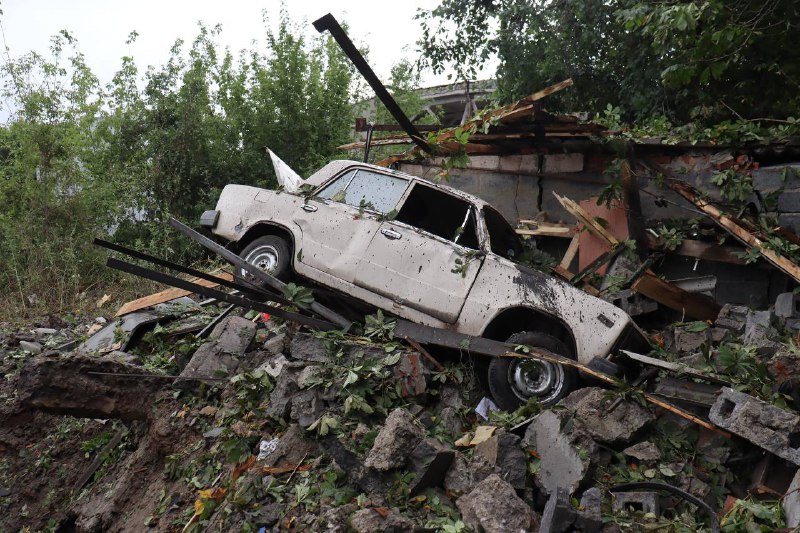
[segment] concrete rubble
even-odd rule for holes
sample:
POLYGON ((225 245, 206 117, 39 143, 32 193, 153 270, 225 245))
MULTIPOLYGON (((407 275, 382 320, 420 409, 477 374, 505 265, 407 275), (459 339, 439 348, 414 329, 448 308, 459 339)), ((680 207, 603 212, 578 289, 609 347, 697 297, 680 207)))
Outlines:
POLYGON ((663 351, 697 375, 675 376, 660 368, 642 390, 604 387, 586 377, 584 386, 548 408, 529 406, 518 413, 490 412, 488 420, 479 419, 473 409, 487 393, 472 373, 456 377, 454 363, 444 360, 444 372, 407 345, 336 334, 309 333, 271 321, 264 323, 233 314, 219 322, 205 340, 193 339, 190 351, 163 356, 148 336, 122 349, 83 353, 51 348, 82 337, 61 326, 32 328, 6 341, 0 362, 15 388, 0 411, 0 459, 14 466, 0 471, 0 529, 43 528, 35 519, 19 520, 21 506, 40 509, 24 487, 35 479, 59 476, 48 464, 48 457, 62 457, 76 472, 64 486, 86 479, 83 499, 53 509, 54 520, 80 531, 137 530, 128 523, 165 531, 180 519, 206 528, 335 531, 525 531, 564 532, 635 531, 678 524, 691 530, 709 526, 703 510, 684 498, 651 489, 617 491, 613 487, 633 482, 659 482, 709 504, 723 521, 794 527, 800 523, 800 472, 800 425, 798 379, 800 356, 785 336, 797 314, 797 298, 789 293, 771 310, 761 312, 727 304, 713 323, 682 323, 662 329, 663 351), (81 422, 70 453, 61 448, 44 451, 63 432, 65 414, 81 422), (710 429, 646 400, 644 393, 652 394, 713 425, 710 429), (707 403, 676 393, 677 376, 686 388, 696 384, 707 403), (33 442, 21 429, 32 420, 47 430, 33 442), (155 360, 171 366, 162 375, 152 370, 155 360), (759 515, 746 510, 757 503, 759 515))

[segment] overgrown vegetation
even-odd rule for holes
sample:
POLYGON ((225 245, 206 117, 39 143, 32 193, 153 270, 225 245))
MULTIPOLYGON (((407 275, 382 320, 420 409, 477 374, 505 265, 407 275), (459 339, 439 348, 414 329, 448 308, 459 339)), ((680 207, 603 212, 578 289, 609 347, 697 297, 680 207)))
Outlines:
POLYGON ((548 104, 569 111, 601 111, 608 105, 619 106, 627 121, 662 115, 681 124, 692 120, 712 124, 733 118, 784 119, 799 114, 800 53, 791 43, 800 23, 800 8, 790 0, 748 1, 646 2, 639 0, 568 0, 563 2, 506 0, 479 2, 468 0, 443 0, 436 9, 419 11, 424 36, 420 41, 425 63, 440 73, 451 67, 459 79, 469 76, 494 53, 500 61, 497 74, 501 96, 507 100, 528 94, 569 77, 575 80, 575 88, 552 97, 548 104))
MULTIPOLYGON (((77 40, 65 30, 53 38, 49 54, 31 52, 2 64, 2 95, 13 109, 7 125, 0 127, 0 228, 0 284, 6 288, 1 305, 20 310, 65 310, 79 304, 81 294, 110 276, 90 243, 93 237, 113 235, 114 239, 173 259, 188 258, 185 243, 167 234, 163 223, 170 215, 190 222, 215 202, 222 187, 231 182, 272 187, 277 185, 264 147, 268 146, 301 173, 310 173, 336 155, 335 147, 350 138, 355 87, 352 66, 333 41, 322 37, 306 38, 308 32, 282 13, 277 31, 269 31, 265 14, 265 44, 235 55, 218 44, 220 27, 200 26, 192 44, 176 40, 164 64, 139 73, 132 57, 122 57, 120 67, 112 81, 104 86, 86 64, 77 40)), ((128 36, 129 44, 137 38, 135 31, 128 36)))

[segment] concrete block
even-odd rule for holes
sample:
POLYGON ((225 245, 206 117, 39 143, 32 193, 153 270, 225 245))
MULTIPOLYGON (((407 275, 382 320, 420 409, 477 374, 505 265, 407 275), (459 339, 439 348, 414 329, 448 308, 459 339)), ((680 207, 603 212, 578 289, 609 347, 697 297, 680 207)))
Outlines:
POLYGON ((453 462, 455 455, 455 451, 448 448, 434 439, 428 438, 421 441, 413 450, 408 460, 408 468, 410 472, 414 473, 415 477, 410 486, 411 496, 415 495, 430 487, 441 486, 453 462))
POLYGON ((468 168, 479 170, 500 170, 500 156, 494 155, 490 155, 488 156, 470 156, 470 161, 468 168))
POLYGON ((753 184, 754 189, 762 193, 774 191, 783 188, 796 188, 800 187, 800 165, 783 165, 760 168, 752 172, 753 184))
POLYGON ((528 155, 504 155, 499 158, 499 170, 502 172, 507 172, 515 174, 536 174, 539 170, 539 156, 536 154, 530 154, 528 155))
POLYGON ((779 294, 775 302, 774 308, 774 312, 776 316, 784 318, 800 318, 800 295, 789 292, 779 294))
POLYGON ((635 511, 646 513, 651 513, 656 516, 659 516, 660 512, 659 495, 654 492, 620 492, 612 494, 612 508, 615 512, 624 511, 631 509, 635 511))
POLYGON ((562 533, 571 529, 571 527, 576 517, 576 513, 570 504, 569 492, 565 489, 558 487, 551 495, 547 502, 542 515, 539 533, 562 533))
POLYGON ((800 234, 800 213, 783 213, 779 215, 779 224, 783 227, 787 228, 796 233, 800 234))
POLYGON ((785 511, 786 523, 787 528, 797 528, 800 524, 800 470, 798 470, 793 479, 783 500, 783 506, 785 511))
POLYGON ((782 192, 778 198, 777 209, 779 212, 786 213, 796 213, 800 212, 800 189, 795 189, 791 190, 786 190, 782 192))
POLYGON ((581 153, 572 153, 568 154, 548 154, 544 156, 543 172, 549 174, 565 173, 582 172, 584 167, 584 155, 581 153))
POLYGON ((724 387, 711 409, 708 418, 719 427, 737 435, 766 450, 795 464, 800 465, 800 416, 767 403, 741 392, 724 387))

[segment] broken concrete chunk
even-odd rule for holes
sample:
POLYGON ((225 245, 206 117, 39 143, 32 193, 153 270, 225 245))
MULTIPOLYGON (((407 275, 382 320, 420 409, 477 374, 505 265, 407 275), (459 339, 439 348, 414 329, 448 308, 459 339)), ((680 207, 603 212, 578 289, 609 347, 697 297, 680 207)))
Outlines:
POLYGON ((103 356, 102 358, 124 364, 135 365, 141 364, 141 357, 121 351, 115 350, 103 356))
POLYGON ((680 352, 689 354, 698 351, 708 340, 708 334, 707 330, 699 331, 689 331, 688 326, 676 327, 674 332, 675 344, 675 349, 680 352))
POLYGON ((462 453, 456 453, 453 461, 444 479, 444 486, 447 491, 454 494, 459 495, 465 494, 472 490, 475 484, 481 481, 495 472, 493 466, 489 464, 482 458, 478 456, 473 456, 470 461, 462 453))
POLYGON ((800 444, 797 439, 800 434, 800 416, 794 413, 779 408, 741 392, 724 387, 709 414, 709 419, 721 428, 727 430, 776 455, 794 463, 800 465, 800 444))
POLYGON ((283 332, 269 338, 264 342, 263 346, 263 350, 271 355, 276 356, 283 353, 286 348, 287 342, 286 336, 283 332))
POLYGON ((522 489, 526 487, 527 457, 520 445, 520 437, 499 429, 492 437, 482 442, 475 447, 474 456, 480 456, 489 464, 495 467, 500 476, 516 489, 522 489))
POLYGON ((306 456, 314 453, 317 448, 316 442, 312 440, 305 438, 300 426, 296 424, 292 424, 278 440, 277 446, 266 458, 264 464, 267 466, 289 466, 293 467, 299 464, 306 456))
POLYGON ((253 322, 238 316, 229 316, 217 325, 209 336, 209 340, 197 349, 189 362, 180 374, 181 378, 191 378, 196 379, 225 377, 234 374, 240 365, 236 356, 242 355, 247 349, 255 336, 256 326, 253 322))
POLYGON ((209 340, 216 340, 219 345, 221 350, 231 354, 242 354, 246 352, 252 341, 255 335, 256 329, 256 324, 242 317, 236 316, 229 316, 224 319, 214 328, 209 336, 209 340))
POLYGON ((562 400, 560 404, 573 412, 575 419, 579 420, 591 436, 597 441, 612 444, 629 441, 633 435, 654 419, 654 415, 646 408, 634 402, 624 401, 616 405, 614 409, 609 411, 614 402, 614 397, 607 390, 598 388, 585 388, 574 392, 562 400))
POLYGON ((408 471, 414 473, 415 477, 410 486, 410 494, 414 496, 427 488, 441 486, 447 473, 453 462, 456 452, 434 439, 428 438, 421 441, 413 450, 408 460, 408 471))
POLYGON ((775 316, 783 318, 800 318, 800 295, 790 292, 779 294, 775 301, 774 308, 775 316))
POLYGON ((42 353, 42 347, 41 343, 22 340, 19 344, 20 349, 27 351, 32 354, 36 355, 42 353))
POLYGON ((307 389, 294 394, 291 398, 290 419, 297 421, 302 428, 307 428, 312 424, 323 414, 324 408, 324 401, 321 397, 322 392, 318 389, 307 389))
POLYGON ((265 412, 266 415, 281 419, 285 419, 289 416, 291 408, 293 395, 299 391, 299 387, 297 383, 298 370, 285 368, 278 377, 274 388, 270 394, 270 400, 265 412))
POLYGON ((365 465, 370 468, 381 471, 387 471, 391 469, 401 467, 410 453, 423 437, 423 430, 415 423, 411 414, 403 408, 397 408, 390 413, 375 440, 374 444, 365 461, 365 465))
POLYGON ((601 530, 602 524, 602 516, 601 512, 602 502, 602 494, 599 488, 595 487, 591 487, 584 492, 580 500, 580 509, 577 517, 575 521, 575 528, 586 533, 597 533, 601 530))
POLYGON ((623 450, 624 454, 639 460, 647 462, 654 462, 661 459, 661 453, 654 443, 649 441, 645 441, 636 444, 623 450))
POLYGON ((426 380, 425 376, 427 369, 422 363, 420 355, 414 352, 409 352, 403 354, 398 362, 393 368, 394 376, 400 384, 401 397, 410 397, 422 395, 426 392, 426 380))
POLYGON ((571 529, 576 517, 576 513, 570 502, 570 495, 565 489, 558 487, 551 495, 547 502, 542 515, 539 533, 562 533, 571 529))
POLYGON ((783 499, 783 506, 785 511, 786 521, 786 526, 789 528, 797 528, 800 524, 800 469, 794 476, 786 494, 783 499))
POLYGON ((539 456, 540 462, 535 478, 536 483, 549 495, 560 486, 573 493, 586 476, 590 466, 590 458, 597 450, 597 445, 587 433, 580 428, 575 427, 566 435, 562 430, 562 417, 550 409, 536 416, 526 432, 525 442, 533 447, 539 456))
POLYGON ((284 366, 288 364, 288 360, 283 354, 279 354, 270 358, 262 364, 259 368, 264 370, 267 374, 274 378, 276 378, 280 375, 283 370, 284 366))
POLYGON ((358 511, 353 514, 350 519, 350 525, 356 533, 370 533, 379 532, 402 533, 414 530, 414 522, 408 518, 397 513, 386 510, 383 515, 373 508, 366 508, 358 511), (389 515, 384 515, 387 511, 389 515))
POLYGON ((511 486, 497 475, 491 475, 476 485, 470 493, 461 497, 455 502, 462 515, 463 522, 477 531, 482 530, 488 533, 499 533, 531 531, 538 527, 538 518, 532 509, 519 497, 511 486))
POLYGON ((743 344, 757 347, 757 353, 762 356, 771 357, 783 345, 770 339, 777 337, 777 333, 772 326, 773 319, 772 312, 768 310, 766 311, 751 311, 747 316, 743 344))
POLYGON ((649 513, 659 517, 660 511, 659 493, 651 492, 618 492, 612 494, 612 509, 616 512, 631 510, 648 514, 649 513))
POLYGON ((722 308, 715 322, 715 326, 730 330, 737 334, 743 333, 745 328, 747 316, 750 310, 744 306, 738 306, 730 304, 725 304, 722 308))

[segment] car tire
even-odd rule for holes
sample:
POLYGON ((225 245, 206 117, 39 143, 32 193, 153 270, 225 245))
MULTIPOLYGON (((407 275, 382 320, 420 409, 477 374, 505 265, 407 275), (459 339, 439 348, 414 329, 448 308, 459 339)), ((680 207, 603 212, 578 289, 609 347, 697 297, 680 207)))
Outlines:
MULTIPOLYGON (((280 280, 285 282, 289 280, 291 275, 291 255, 289 245, 284 238, 272 235, 267 235, 255 239, 240 252, 240 257, 249 263, 256 266, 280 280)), ((252 276, 242 269, 237 268, 235 276, 239 282, 243 279, 247 281, 253 281, 252 276)))
MULTIPOLYGON (((577 387, 579 376, 575 368, 546 362, 509 358, 494 358, 488 368, 488 385, 495 404, 504 411, 513 411, 527 402, 532 395, 538 397, 541 404, 546 407, 556 403, 577 387), (535 366, 526 371, 522 364, 535 366)), ((556 354, 574 358, 572 353, 564 342, 549 334, 542 332, 520 332, 509 337, 506 342, 513 344, 521 344, 545 349, 556 354)))

